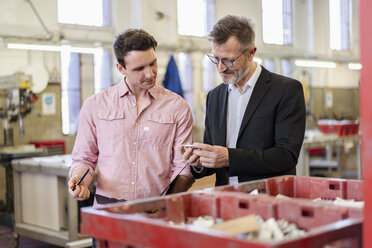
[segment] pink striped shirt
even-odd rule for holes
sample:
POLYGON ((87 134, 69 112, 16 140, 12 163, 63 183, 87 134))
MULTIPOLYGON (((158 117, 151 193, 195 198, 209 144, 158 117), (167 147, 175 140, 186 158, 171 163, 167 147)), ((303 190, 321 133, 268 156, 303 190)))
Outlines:
MULTIPOLYGON (((149 197, 158 196, 178 173, 186 165, 179 151, 180 144, 192 143, 193 120, 189 106, 181 97, 157 85, 148 91, 147 99, 137 115, 136 98, 129 90, 123 79, 120 83, 88 98, 84 103, 81 110, 79 120, 79 127, 72 155, 73 162, 70 171, 70 177, 76 169, 89 168, 92 177, 97 165, 97 194, 120 199, 130 200, 149 197)), ((180 174, 192 177, 188 165, 180 174)))

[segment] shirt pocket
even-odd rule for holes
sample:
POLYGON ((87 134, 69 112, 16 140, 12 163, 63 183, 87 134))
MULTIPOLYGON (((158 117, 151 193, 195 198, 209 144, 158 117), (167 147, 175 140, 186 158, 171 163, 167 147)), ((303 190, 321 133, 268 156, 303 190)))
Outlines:
POLYGON ((143 130, 146 140, 153 144, 158 145, 169 145, 169 143, 173 141, 173 131, 174 123, 173 116, 168 114, 150 114, 147 119, 146 124, 144 125, 142 130, 143 130))
POLYGON ((125 133, 125 117, 124 112, 120 111, 106 111, 98 113, 98 120, 96 124, 97 132, 97 141, 99 148, 101 154, 106 152, 111 153, 120 146, 124 139, 125 133))

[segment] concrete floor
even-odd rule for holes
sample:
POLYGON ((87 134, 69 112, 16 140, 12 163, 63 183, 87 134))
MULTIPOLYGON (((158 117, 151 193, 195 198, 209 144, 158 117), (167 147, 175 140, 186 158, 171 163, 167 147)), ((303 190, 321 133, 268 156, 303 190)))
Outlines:
POLYGON ((36 240, 21 236, 19 239, 19 244, 18 248, 61 248, 60 246, 56 246, 48 243, 46 243, 36 240))
MULTIPOLYGON (((10 228, 4 226, 0 226, 0 248, 15 248, 16 246, 17 239, 15 237, 17 236, 11 232, 10 228)), ((29 238, 21 236, 19 236, 18 241, 18 248, 62 248, 62 247, 43 242, 29 238)))

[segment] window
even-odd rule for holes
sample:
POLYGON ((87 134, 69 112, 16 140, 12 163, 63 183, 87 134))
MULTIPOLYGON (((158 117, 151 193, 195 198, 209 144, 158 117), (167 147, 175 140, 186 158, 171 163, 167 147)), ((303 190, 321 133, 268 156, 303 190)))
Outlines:
POLYGON ((112 78, 111 71, 112 67, 111 60, 111 54, 109 50, 106 50, 102 48, 97 48, 94 54, 94 88, 95 93, 101 92, 103 90, 111 86, 112 86, 112 78))
POLYGON ((211 29, 215 21, 215 11, 214 0, 178 0, 177 3, 178 28, 178 32, 180 35, 195 36, 202 37, 206 37, 211 29))
MULTIPOLYGON (((84 74, 84 69, 82 73, 81 63, 84 63, 84 57, 80 57, 79 52, 93 54, 94 65, 94 93, 97 93, 111 86, 112 84, 112 78, 111 55, 109 51, 102 48, 94 48, 89 51, 78 49, 64 44, 61 49, 61 78, 62 100, 62 132, 66 135, 73 135, 77 132, 77 128, 82 96, 81 91, 82 86, 81 83, 82 74, 84 74)), ((89 95, 93 93, 93 87, 92 92, 87 94, 89 95)))
POLYGON ((268 44, 285 45, 292 45, 292 13, 291 0, 262 0, 262 6, 263 38, 263 42, 268 44))
POLYGON ((352 9, 350 0, 329 0, 330 32, 330 48, 334 50, 346 50, 350 49, 351 35, 351 9, 352 9))
POLYGON ((188 103, 189 104, 192 111, 193 111, 193 70, 191 56, 185 53, 179 53, 178 56, 179 74, 182 86, 184 98, 188 103))
POLYGON ((77 130, 79 114, 81 106, 80 73, 80 58, 78 53, 74 53, 70 52, 69 46, 62 49, 61 54, 61 74, 62 104, 62 130, 63 134, 68 135, 72 135, 76 134, 77 130))
POLYGON ((110 26, 110 0, 58 0, 58 22, 61 23, 73 24, 93 26, 110 26), (89 9, 86 8, 89 7, 89 9))
POLYGON ((275 72, 275 63, 273 59, 264 59, 263 62, 263 66, 268 70, 271 72, 275 72))
POLYGON ((291 77, 291 64, 289 59, 282 59, 281 62, 281 74, 288 77, 291 77))
POLYGON ((215 64, 211 62, 209 58, 208 58, 206 54, 203 58, 202 63, 202 87, 204 92, 206 93, 210 90, 214 88, 216 84, 215 72, 215 68, 216 68, 215 64))

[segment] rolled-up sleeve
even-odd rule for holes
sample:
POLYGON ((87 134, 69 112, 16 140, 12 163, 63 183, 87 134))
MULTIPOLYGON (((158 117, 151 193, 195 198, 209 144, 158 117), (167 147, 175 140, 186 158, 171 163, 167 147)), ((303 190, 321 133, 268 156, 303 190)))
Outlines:
POLYGON ((174 153, 172 164, 173 164, 172 169, 172 173, 171 180, 173 180, 178 174, 186 176, 193 180, 194 180, 190 170, 190 167, 183 158, 179 148, 183 144, 193 143, 193 119, 191 111, 189 105, 182 99, 180 99, 180 107, 178 108, 177 115, 178 118, 176 124, 176 133, 173 146, 173 155, 174 153))

